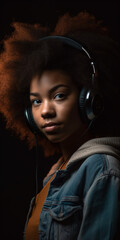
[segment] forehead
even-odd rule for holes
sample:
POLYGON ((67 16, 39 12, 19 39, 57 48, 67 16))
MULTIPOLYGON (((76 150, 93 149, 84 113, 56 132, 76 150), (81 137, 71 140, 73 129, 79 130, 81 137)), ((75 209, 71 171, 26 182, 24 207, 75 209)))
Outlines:
POLYGON ((30 85, 30 91, 41 91, 48 90, 55 86, 56 85, 61 84, 66 85, 73 88, 74 86, 75 88, 75 85, 69 75, 66 74, 62 72, 58 71, 45 71, 41 76, 37 76, 33 77, 33 78, 30 85))

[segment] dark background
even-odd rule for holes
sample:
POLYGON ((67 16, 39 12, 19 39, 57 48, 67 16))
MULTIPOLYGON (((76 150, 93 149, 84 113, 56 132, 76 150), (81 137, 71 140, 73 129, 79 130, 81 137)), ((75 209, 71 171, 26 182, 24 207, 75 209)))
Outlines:
MULTIPOLYGON (((2 116, 0 114, 0 131, 1 161, 2 165, 1 170, 1 174, 2 204, 2 240, 12 239, 13 240, 22 240, 25 221, 29 206, 30 199, 34 196, 35 190, 35 149, 28 151, 28 149, 24 142, 22 142, 16 137, 14 133, 5 129, 5 122, 2 116)), ((120 25, 119 10, 120 12, 118 1, 74 1, 51 1, 45 0, 43 1, 34 1, 7 2, 1 3, 0 8, 0 40, 2 40, 4 36, 8 35, 11 31, 10 23, 13 21, 16 21, 32 23, 40 23, 44 25, 48 25, 54 27, 57 20, 60 16, 67 12, 68 12, 72 15, 76 14, 82 10, 85 10, 95 15, 98 20, 102 20, 104 25, 108 27, 112 36, 119 41, 120 39, 119 29, 120 25)), ((52 163, 51 157, 46 160, 48 161, 44 161, 42 151, 39 152, 41 161, 39 164, 39 180, 40 184, 39 188, 41 188, 42 180, 52 163)))

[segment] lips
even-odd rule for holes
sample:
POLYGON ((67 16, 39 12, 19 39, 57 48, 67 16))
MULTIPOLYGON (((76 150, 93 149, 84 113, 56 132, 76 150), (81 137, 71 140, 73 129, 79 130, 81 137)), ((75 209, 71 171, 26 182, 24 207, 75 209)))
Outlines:
POLYGON ((44 132, 54 132, 59 128, 60 124, 61 123, 50 122, 45 124, 44 124, 42 128, 46 131, 44 132))

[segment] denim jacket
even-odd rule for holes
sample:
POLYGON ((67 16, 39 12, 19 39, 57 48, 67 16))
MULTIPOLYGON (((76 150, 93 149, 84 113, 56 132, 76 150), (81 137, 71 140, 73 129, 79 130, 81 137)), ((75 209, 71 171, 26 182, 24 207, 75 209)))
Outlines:
POLYGON ((45 200, 40 217, 39 224, 39 239, 42 240, 115 240, 119 239, 120 215, 120 138, 113 138, 110 140, 106 139, 94 140, 90 141, 86 144, 85 144, 76 151, 70 159, 65 170, 58 170, 55 177, 52 181, 50 185, 46 200, 45 200))

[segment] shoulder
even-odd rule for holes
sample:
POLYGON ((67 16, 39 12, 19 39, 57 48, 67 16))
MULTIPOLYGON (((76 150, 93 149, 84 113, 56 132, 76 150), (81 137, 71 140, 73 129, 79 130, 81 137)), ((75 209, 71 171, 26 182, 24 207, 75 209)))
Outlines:
POLYGON ((77 172, 76 171, 78 182, 80 179, 80 185, 81 183, 81 179, 84 184, 84 195, 86 195, 86 194, 91 187, 97 185, 99 181, 99 184, 104 185, 106 181, 107 182, 116 181, 120 181, 120 161, 116 158, 112 156, 104 154, 93 154, 85 159, 82 164, 78 167, 77 172))
POLYGON ((119 160, 115 157, 110 155, 104 154, 94 154, 90 156, 86 158, 86 159, 83 163, 79 169, 79 171, 82 171, 86 180, 87 181, 92 183, 93 182, 98 180, 96 179, 105 178, 103 177, 108 176, 110 177, 115 176, 119 178, 120 178, 120 160, 119 160))
POLYGON ((113 175, 118 175, 119 178, 120 176, 120 160, 113 156, 105 154, 94 154, 90 156, 86 158, 86 159, 83 164, 83 168, 85 168, 90 172, 102 175, 106 174, 113 175))

